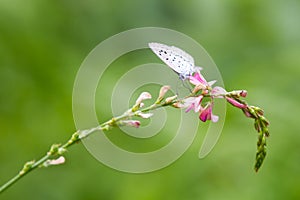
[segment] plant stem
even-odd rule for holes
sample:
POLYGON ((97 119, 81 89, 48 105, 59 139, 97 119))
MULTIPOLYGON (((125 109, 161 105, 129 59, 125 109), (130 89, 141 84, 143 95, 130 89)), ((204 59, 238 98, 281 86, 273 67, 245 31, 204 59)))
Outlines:
POLYGON ((12 178, 0 187, 0 193, 7 189, 11 186, 23 176, 26 174, 21 175, 19 172, 15 177, 12 178))
MULTIPOLYGON (((124 120, 131 119, 131 117, 138 116, 142 113, 146 113, 152 110, 155 110, 167 106, 171 106, 175 103, 179 103, 186 98, 195 96, 197 94, 191 94, 181 99, 176 98, 167 102, 161 99, 157 99, 155 103, 145 108, 141 109, 136 105, 121 115, 116 117, 114 117, 98 126, 88 129, 83 130, 79 130, 72 134, 71 138, 63 145, 57 144, 53 144, 48 152, 41 158, 37 161, 30 161, 25 163, 22 170, 15 176, 8 181, 0 187, 0 193, 7 189, 27 174, 35 169, 39 167, 46 167, 52 164, 46 164, 52 159, 64 154, 69 147, 87 137, 91 134, 96 131, 102 130, 108 130, 111 128, 119 125, 118 122, 124 120)), ((252 107, 246 107, 255 114, 250 115, 259 116, 261 123, 262 128, 263 126, 265 132, 262 132, 264 138, 259 137, 259 142, 264 141, 265 137, 269 135, 267 127, 268 123, 266 119, 262 117, 261 111, 257 110, 260 108, 256 108, 256 110, 252 109, 252 107), (254 113, 255 112, 259 114, 254 113)), ((263 150, 260 150, 260 145, 258 145, 258 153, 259 157, 257 155, 255 169, 257 171, 261 165, 265 157, 266 152, 265 149, 265 142, 263 144, 263 150)), ((235 97, 236 93, 235 91, 231 92, 228 92, 224 94, 220 94, 216 95, 206 94, 202 96, 206 97, 222 97, 231 96, 235 97)), ((247 105, 246 102, 240 100, 238 101, 247 105)), ((238 100, 237 98, 234 99, 238 100)), ((253 117, 251 118, 257 118, 253 117)))
MULTIPOLYGON (((30 161, 24 164, 24 166, 22 170, 14 177, 0 187, 0 193, 2 192, 11 186, 20 179, 33 170, 43 165, 43 163, 56 154, 49 153, 50 151, 45 155, 45 156, 41 158, 37 161, 30 161)), ((65 149, 70 146, 76 142, 76 140, 75 140, 70 143, 71 138, 68 142, 61 146, 61 147, 65 149)), ((73 133, 72 137, 74 135, 73 133)))
POLYGON ((64 154, 68 148, 74 144, 79 142, 83 139, 87 137, 94 132, 100 130, 106 130, 111 127, 115 126, 115 123, 121 120, 135 116, 139 113, 142 112, 146 112, 160 108, 164 106, 170 105, 171 103, 165 104, 167 103, 163 103, 161 104, 154 104, 143 109, 139 110, 135 112, 126 112, 123 114, 119 116, 113 118, 107 121, 96 127, 89 129, 76 131, 66 143, 62 145, 58 145, 56 144, 52 145, 51 149, 47 152, 45 156, 36 161, 30 161, 24 164, 23 168, 19 173, 4 184, 0 187, 0 193, 1 193, 7 189, 27 174, 35 169, 39 167, 44 167, 45 162, 54 157, 60 155, 64 154))

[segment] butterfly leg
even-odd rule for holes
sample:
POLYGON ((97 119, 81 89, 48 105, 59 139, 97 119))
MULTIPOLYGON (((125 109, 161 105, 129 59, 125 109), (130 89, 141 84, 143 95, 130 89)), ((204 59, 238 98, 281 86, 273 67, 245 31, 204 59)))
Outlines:
POLYGON ((188 84, 188 82, 184 80, 182 80, 182 83, 184 87, 190 91, 190 93, 192 93, 192 89, 190 84, 188 84))

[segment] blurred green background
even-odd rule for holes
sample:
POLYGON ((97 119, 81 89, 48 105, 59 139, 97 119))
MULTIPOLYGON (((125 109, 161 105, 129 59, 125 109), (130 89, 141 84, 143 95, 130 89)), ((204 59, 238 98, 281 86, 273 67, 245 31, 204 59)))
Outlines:
POLYGON ((300 41, 300 1, 294 0, 236 1, 199 0, 183 1, 176 0, 130 1, 115 1, 101 0, 73 1, 4 0, 0 2, 0 126, 1 130, 0 149, 0 185, 18 172, 25 161, 43 156, 51 144, 65 141, 75 129, 72 114, 72 88, 78 68, 86 56, 98 43, 115 34, 135 27, 154 26, 170 28, 187 34, 204 46, 219 68, 227 89, 248 89, 248 102, 264 108, 267 117, 271 122, 270 130, 271 136, 268 141, 268 155, 259 173, 254 172, 253 167, 256 148, 256 133, 253 127, 253 121, 245 118, 239 110, 229 106, 225 126, 219 142, 209 156, 202 160, 197 159, 203 136, 197 137, 190 149, 177 161, 167 168, 149 174, 128 174, 116 171, 101 164, 88 153, 82 144, 74 145, 66 155, 67 161, 64 165, 35 171, 1 194, 1 199, 73 199, 140 199, 144 200, 163 199, 300 199, 300 164, 299 105, 300 41))

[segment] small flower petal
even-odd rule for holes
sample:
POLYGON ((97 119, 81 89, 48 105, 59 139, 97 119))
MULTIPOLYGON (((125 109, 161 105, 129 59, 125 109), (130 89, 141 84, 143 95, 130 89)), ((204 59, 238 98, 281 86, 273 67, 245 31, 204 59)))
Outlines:
POLYGON ((203 110, 201 110, 199 117, 200 120, 204 122, 205 122, 211 118, 212 110, 210 105, 206 106, 203 110))
POLYGON ((141 112, 136 115, 143 118, 149 118, 153 116, 153 113, 143 113, 141 112))
POLYGON ((176 94, 175 96, 173 96, 166 98, 165 102, 168 103, 170 103, 178 97, 176 94))
POLYGON ((200 96, 196 97, 189 97, 184 100, 183 107, 187 108, 185 112, 189 112, 190 110, 194 109, 195 112, 199 112, 199 111, 202 107, 201 108, 201 104, 203 97, 201 94, 200 96))
POLYGON ((247 91, 245 90, 236 90, 231 92, 232 94, 233 95, 239 97, 246 97, 247 95, 247 91))
MULTIPOLYGON (((207 82, 206 80, 200 72, 201 71, 197 72, 192 76, 189 77, 190 83, 196 86, 194 87, 193 92, 193 93, 197 93, 199 90, 211 90, 211 86, 217 81, 215 80, 207 82)), ((205 91, 207 92, 209 91, 205 91)))
POLYGON ((191 103, 187 109, 185 111, 186 113, 193 109, 195 105, 194 103, 191 103))
POLYGON ((226 97, 226 99, 229 103, 238 108, 241 108, 242 109, 247 107, 247 105, 239 102, 236 100, 232 98, 228 97, 226 97))
POLYGON ((217 86, 213 88, 211 92, 212 95, 217 95, 215 96, 220 95, 225 95, 227 93, 225 89, 221 87, 217 86))
POLYGON ((208 84, 210 86, 211 86, 218 81, 214 80, 213 81, 209 81, 208 84))
POLYGON ((136 101, 135 105, 131 108, 131 112, 134 112, 138 110, 139 108, 144 106, 144 104, 142 102, 143 100, 150 99, 152 98, 150 93, 146 92, 142 92, 136 101))
POLYGON ((140 121, 136 120, 123 120, 119 122, 120 125, 131 126, 137 128, 139 128, 140 124, 140 121))
POLYGON ((213 104, 214 103, 208 103, 205 108, 200 111, 199 119, 204 122, 208 121, 206 120, 211 120, 213 122, 217 122, 219 118, 219 117, 215 115, 214 116, 212 112, 213 104))
POLYGON ((196 93, 201 90, 203 90, 207 89, 207 86, 200 83, 199 84, 195 86, 192 92, 193 93, 195 94, 196 93))
POLYGON ((204 77, 203 77, 201 73, 198 72, 193 75, 195 76, 190 76, 189 79, 190 79, 190 83, 191 83, 196 86, 200 84, 205 85, 205 86, 208 85, 208 84, 204 77))
POLYGON ((159 94, 159 95, 158 99, 161 100, 163 99, 168 90, 170 90, 170 86, 166 85, 166 86, 161 87, 159 94))
POLYGON ((175 108, 184 108, 184 104, 180 103, 181 102, 175 102, 177 103, 173 103, 172 106, 175 108))
POLYGON ((142 92, 136 101, 136 105, 140 105, 143 100, 150 99, 152 98, 151 94, 147 92, 142 92))
POLYGON ((247 91, 245 90, 241 90, 240 93, 241 98, 242 97, 246 97, 247 95, 247 91))
POLYGON ((207 111, 204 111, 200 113, 199 118, 201 121, 206 122, 208 117, 208 115, 207 111))
POLYGON ((212 123, 213 122, 217 122, 219 119, 220 118, 216 115, 213 115, 212 113, 211 118, 212 123))
POLYGON ((202 108, 201 104, 203 97, 201 94, 200 96, 196 97, 195 101, 195 105, 194 110, 195 112, 199 112, 202 108))
POLYGON ((246 117, 253 118, 255 119, 257 117, 250 112, 248 107, 247 107, 243 109, 242 110, 246 117))
POLYGON ((59 158, 50 160, 47 161, 46 166, 55 165, 59 165, 65 163, 65 159, 64 156, 60 156, 59 158))

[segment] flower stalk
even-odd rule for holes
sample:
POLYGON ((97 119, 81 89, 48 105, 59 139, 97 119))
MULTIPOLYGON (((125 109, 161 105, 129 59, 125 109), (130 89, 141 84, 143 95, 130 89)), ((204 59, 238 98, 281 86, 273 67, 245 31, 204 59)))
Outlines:
POLYGON ((18 174, 0 187, 0 193, 4 191, 30 172, 38 168, 47 167, 64 163, 66 159, 62 156, 67 152, 68 148, 86 138, 96 131, 108 131, 114 127, 123 126, 129 126, 137 128, 140 126, 140 121, 132 118, 149 118, 153 116, 152 111, 163 107, 170 106, 176 108, 182 108, 186 109, 186 112, 193 111, 199 113, 199 119, 204 122, 210 120, 213 122, 218 122, 218 116, 213 114, 214 98, 224 98, 233 106, 242 110, 246 117, 254 119, 254 126, 258 134, 257 149, 254 170, 258 171, 262 164, 266 156, 266 139, 269 135, 269 129, 268 131, 269 122, 264 116, 263 110, 258 107, 248 105, 246 101, 242 100, 248 93, 244 90, 240 90, 228 92, 223 88, 217 86, 212 88, 212 85, 216 82, 214 81, 207 82, 198 70, 194 75, 189 77, 191 84, 195 86, 190 95, 180 99, 176 96, 165 97, 170 87, 168 86, 163 86, 160 91, 158 97, 154 103, 147 107, 143 108, 145 100, 151 99, 151 95, 147 92, 143 92, 136 101, 134 105, 120 116, 114 117, 96 127, 83 130, 79 130, 72 134, 69 140, 63 144, 53 144, 45 155, 37 161, 34 160, 26 162, 18 174), (204 97, 208 99, 208 101, 203 101, 204 97))
MULTIPOLYGON (((161 100, 161 102, 157 102, 150 106, 143 109, 140 109, 143 105, 142 101, 152 98, 148 94, 142 93, 136 104, 130 109, 121 115, 113 118, 107 121, 96 127, 89 129, 79 130, 72 134, 71 138, 65 143, 63 145, 59 144, 53 144, 48 151, 43 157, 36 161, 34 160, 26 162, 23 167, 16 176, 12 178, 0 187, 0 193, 7 189, 27 174, 34 170, 38 168, 47 167, 53 165, 51 162, 56 161, 65 153, 66 153, 68 148, 77 143, 81 142, 81 140, 89 136, 96 131, 107 131, 114 127, 123 125, 132 126, 137 128, 140 124, 140 122, 136 120, 131 120, 131 118, 135 116, 144 118, 147 117, 151 117, 149 111, 153 110, 172 104, 174 100, 167 103, 161 100)), ((62 164, 63 163, 57 163, 62 164)))

